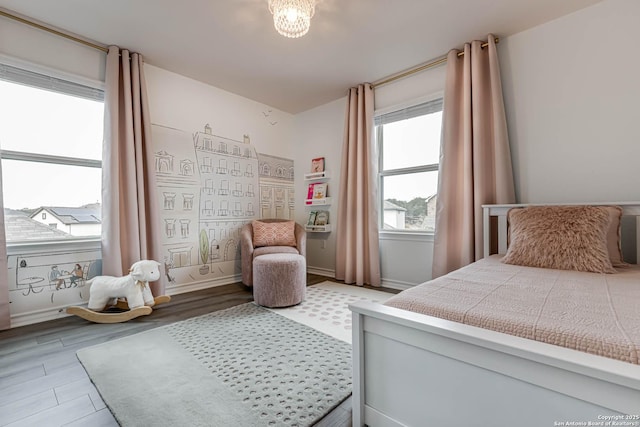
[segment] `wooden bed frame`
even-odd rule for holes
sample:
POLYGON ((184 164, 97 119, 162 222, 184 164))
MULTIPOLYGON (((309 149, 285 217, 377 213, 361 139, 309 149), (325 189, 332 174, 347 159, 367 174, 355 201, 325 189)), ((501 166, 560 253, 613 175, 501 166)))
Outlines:
MULTIPOLYGON (((640 425, 640 366, 437 318, 374 303, 362 302, 350 305, 353 315, 353 426, 533 426, 538 427, 568 425, 640 425)), ((490 217, 497 217, 498 253, 505 254, 507 247, 507 213, 510 208, 528 205, 483 205, 485 238, 492 232, 490 217)), ((580 203, 592 205, 617 205, 623 207, 624 220, 635 217, 628 228, 635 228, 636 263, 640 264, 640 203, 580 203)), ((485 243, 485 257, 490 254, 489 245, 485 243)))

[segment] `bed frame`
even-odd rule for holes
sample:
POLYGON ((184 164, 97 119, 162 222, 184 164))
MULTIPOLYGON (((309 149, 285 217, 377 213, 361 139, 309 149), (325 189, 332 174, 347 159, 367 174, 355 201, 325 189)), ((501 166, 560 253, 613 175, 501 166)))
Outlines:
MULTIPOLYGON (((373 303, 361 302, 350 305, 353 315, 353 426, 530 426, 591 425, 640 425, 640 366, 543 343, 373 303), (630 424, 611 424, 625 421, 630 424)), ((498 234, 498 253, 505 254, 507 247, 507 213, 510 208, 529 205, 483 205, 485 241, 491 232, 498 234), (497 227, 492 227, 491 217, 497 217, 497 227)), ((640 203, 587 203, 591 205, 622 205, 626 229, 635 229, 636 262, 640 265, 640 203)), ((490 247, 485 243, 485 256, 490 255, 490 247)))

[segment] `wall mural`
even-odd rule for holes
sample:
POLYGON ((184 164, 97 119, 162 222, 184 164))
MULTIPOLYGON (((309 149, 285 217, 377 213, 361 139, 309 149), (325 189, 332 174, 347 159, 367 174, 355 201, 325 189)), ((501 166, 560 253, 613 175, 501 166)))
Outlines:
POLYGON ((192 133, 153 124, 153 140, 155 148, 155 169, 163 231, 164 262, 170 284, 176 285, 229 277, 240 272, 239 233, 243 225, 259 217, 294 219, 293 172, 293 160, 257 153, 246 134, 241 141, 214 135, 208 123, 203 130, 192 133))
POLYGON ((78 250, 64 253, 36 253, 25 255, 13 255, 8 257, 9 283, 9 289, 12 313, 27 314, 58 307, 61 312, 67 305, 76 305, 88 301, 89 293, 85 285, 87 280, 102 273, 101 250, 86 251, 78 250))

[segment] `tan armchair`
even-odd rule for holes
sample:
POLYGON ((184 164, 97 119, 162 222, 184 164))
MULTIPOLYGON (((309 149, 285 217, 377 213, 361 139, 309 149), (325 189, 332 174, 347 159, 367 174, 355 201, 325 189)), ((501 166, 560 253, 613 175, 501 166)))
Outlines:
MULTIPOLYGON (((306 232, 303 226, 297 223, 295 225, 296 247, 284 246, 268 246, 255 248, 253 244, 253 231, 252 224, 248 223, 242 227, 240 237, 242 281, 246 286, 253 287, 253 259, 258 256, 266 254, 277 253, 288 253, 299 254, 306 258, 306 232)), ((277 222, 288 221, 283 219, 259 219, 263 222, 277 222)))

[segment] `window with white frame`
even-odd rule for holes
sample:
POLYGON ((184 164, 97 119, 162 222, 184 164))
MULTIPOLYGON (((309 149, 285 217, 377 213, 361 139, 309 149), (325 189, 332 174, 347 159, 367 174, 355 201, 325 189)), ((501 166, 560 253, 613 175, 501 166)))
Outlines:
POLYGON ((3 196, 7 242, 49 240, 64 240, 101 235, 101 169, 104 111, 104 93, 98 84, 80 84, 71 77, 60 78, 58 73, 37 72, 0 63, 0 151, 2 166, 3 196))
POLYGON ((376 116, 375 123, 379 157, 379 166, 380 224, 381 230, 411 232, 435 232, 435 209, 437 201, 437 192, 443 99, 439 98, 434 100, 376 116))

